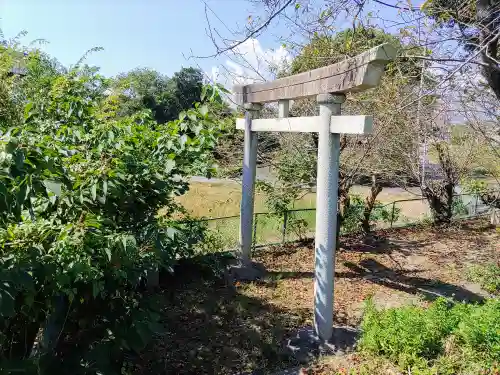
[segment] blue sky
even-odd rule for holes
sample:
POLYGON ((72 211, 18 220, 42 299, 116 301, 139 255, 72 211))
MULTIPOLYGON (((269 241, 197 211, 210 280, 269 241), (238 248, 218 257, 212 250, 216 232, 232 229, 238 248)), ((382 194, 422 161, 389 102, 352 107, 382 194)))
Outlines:
MULTIPOLYGON (((218 78, 221 83, 228 84, 236 82, 235 77, 227 79, 227 68, 251 80, 260 78, 225 57, 204 59, 188 59, 191 55, 206 56, 214 53, 215 49, 206 31, 207 26, 204 1, 223 23, 216 19, 214 14, 209 11, 212 24, 220 32, 228 36, 228 29, 241 30, 247 21, 249 15, 256 12, 250 1, 246 0, 0 0, 0 28, 8 39, 25 30, 29 34, 22 39, 23 44, 29 44, 32 40, 43 39, 47 41, 41 48, 67 66, 76 63, 91 47, 104 47, 103 51, 91 54, 87 60, 88 64, 100 66, 103 74, 110 76, 139 67, 149 67, 171 76, 183 66, 198 66, 209 75, 215 75, 214 66, 222 66, 219 76, 226 74, 225 80, 218 78)), ((290 32, 284 23, 275 22, 265 33, 243 47, 242 51, 253 66, 279 60, 286 56, 286 51, 280 50, 279 36, 288 36, 290 32)), ((392 18, 388 9, 372 9, 387 18, 392 18)))
MULTIPOLYGON (((104 51, 91 55, 87 62, 101 67, 101 71, 106 75, 112 75, 132 69, 138 66, 149 67, 170 75, 182 66, 189 66, 197 63, 208 73, 217 62, 213 59, 186 60, 189 55, 209 55, 214 52, 214 48, 205 31, 206 25, 203 0, 44 0, 0 0, 0 26, 6 37, 12 37, 24 29, 29 33, 22 41, 26 44, 37 39, 44 39, 49 43, 41 47, 66 65, 74 64, 91 47, 103 47, 104 51)), ((244 0, 206 0, 210 7, 231 28, 237 29, 237 23, 243 25, 251 9, 251 4, 244 0)), ((264 36, 258 39, 267 49, 276 46, 271 37, 264 36)), ((217 27, 224 32, 224 27, 219 23, 217 27)))

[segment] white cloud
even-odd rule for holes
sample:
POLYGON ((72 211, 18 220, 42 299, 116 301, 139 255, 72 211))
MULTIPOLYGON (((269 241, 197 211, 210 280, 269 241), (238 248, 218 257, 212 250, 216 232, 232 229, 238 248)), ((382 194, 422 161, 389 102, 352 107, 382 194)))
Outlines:
POLYGON ((275 78, 276 73, 287 66, 291 61, 291 56, 289 52, 281 46, 277 49, 264 49, 257 39, 250 38, 226 55, 227 59, 224 63, 216 67, 212 67, 211 76, 213 80, 222 84, 229 88, 236 84, 246 84, 271 80, 275 78))

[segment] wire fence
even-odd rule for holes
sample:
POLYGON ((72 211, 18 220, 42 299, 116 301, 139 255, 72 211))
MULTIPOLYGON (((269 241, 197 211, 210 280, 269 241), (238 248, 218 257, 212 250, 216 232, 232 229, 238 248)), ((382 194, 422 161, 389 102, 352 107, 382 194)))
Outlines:
MULTIPOLYGON (((265 212, 255 213, 253 223, 253 249, 281 244, 314 238, 316 223, 316 208, 311 208, 288 210, 280 214, 265 212)), ((370 222, 373 229, 384 229, 404 226, 432 220, 430 208, 425 197, 396 200, 386 204, 380 204, 377 209, 379 213, 370 222)), ((197 222, 205 223, 208 231, 208 241, 214 241, 214 246, 221 250, 230 250, 237 249, 239 245, 239 233, 240 215, 202 219, 197 222)), ((490 213, 490 207, 484 204, 478 196, 464 194, 454 195, 452 219, 472 218, 490 213)), ((359 217, 354 217, 353 224, 346 223, 341 229, 341 233, 350 233, 361 229, 359 225, 359 217)))

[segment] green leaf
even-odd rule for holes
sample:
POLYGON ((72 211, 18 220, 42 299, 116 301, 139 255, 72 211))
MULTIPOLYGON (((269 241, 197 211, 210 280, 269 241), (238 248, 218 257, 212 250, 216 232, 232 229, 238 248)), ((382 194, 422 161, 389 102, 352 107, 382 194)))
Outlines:
POLYGON ((186 143, 188 139, 188 136, 185 134, 184 134, 179 138, 179 142, 181 146, 184 146, 186 143))
POLYGON ((170 239, 174 240, 176 236, 179 232, 179 230, 175 228, 170 227, 168 228, 167 229, 167 235, 170 239))
POLYGON ((27 119, 30 117, 31 113, 31 108, 32 110, 34 103, 32 102, 30 102, 25 106, 24 111, 24 118, 27 119))
POLYGON ((23 170, 24 168, 24 164, 25 160, 24 153, 20 151, 17 151, 15 154, 14 158, 17 170, 23 170))
POLYGON ((175 160, 169 159, 168 158, 165 164, 165 173, 170 173, 174 168, 176 164, 175 160))
POLYGON ((100 198, 98 199, 101 204, 105 204, 106 202, 107 193, 108 189, 108 183, 106 179, 104 181, 103 179, 102 190, 103 188, 103 193, 102 197, 98 197, 100 198))
POLYGON ((47 190, 53 193, 57 196, 59 197, 61 194, 61 186, 62 186, 61 182, 54 180, 44 180, 43 183, 47 190))
POLYGON ((91 188, 91 196, 93 201, 97 200, 96 199, 97 188, 97 184, 93 184, 91 188))
POLYGON ((101 222, 94 217, 92 216, 87 216, 85 220, 85 222, 86 226, 96 228, 100 228, 101 226, 101 222))
POLYGON ((93 296, 94 298, 98 296, 100 292, 100 283, 98 282, 93 282, 92 285, 93 292, 93 296))
POLYGON ((6 317, 13 316, 15 312, 14 303, 15 298, 14 297, 11 293, 13 288, 12 289, 8 283, 4 283, 4 285, 0 287, 0 316, 4 316, 6 317))
POLYGON ((122 241, 123 249, 126 250, 127 250, 127 237, 125 236, 123 236, 121 240, 122 241))
POLYGON ((226 94, 230 94, 230 91, 222 85, 220 84, 216 84, 217 90, 221 92, 226 94))
POLYGON ((28 194, 28 187, 26 183, 23 183, 19 188, 19 190, 17 194, 17 205, 19 206, 23 206, 28 194))
POLYGON ((111 250, 108 248, 106 248, 105 251, 108 257, 108 259, 110 262, 112 257, 111 250))
POLYGON ((199 109, 200 114, 205 117, 208 113, 208 107, 205 103, 204 105, 202 105, 199 109))

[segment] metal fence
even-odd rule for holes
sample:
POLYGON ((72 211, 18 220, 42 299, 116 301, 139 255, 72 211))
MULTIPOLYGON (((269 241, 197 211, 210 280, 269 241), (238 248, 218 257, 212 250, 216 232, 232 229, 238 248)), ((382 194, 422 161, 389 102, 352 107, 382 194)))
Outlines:
MULTIPOLYGON (((264 212, 254 214, 253 229, 253 249, 257 248, 314 238, 316 222, 316 209, 312 208, 288 210, 280 214, 264 212)), ((420 197, 418 198, 397 200, 378 207, 384 209, 387 214, 385 218, 372 222, 373 229, 384 229, 414 224, 431 220, 431 213, 426 198, 420 197)), ((206 223, 209 235, 207 241, 213 241, 218 249, 230 250, 238 248, 239 240, 239 215, 223 217, 202 219, 198 221, 206 223)), ((453 215, 453 219, 470 218, 487 214, 491 208, 481 202, 479 197, 465 194, 455 195, 453 215)), ((343 234, 351 232, 352 228, 348 230, 343 230, 343 234)))

